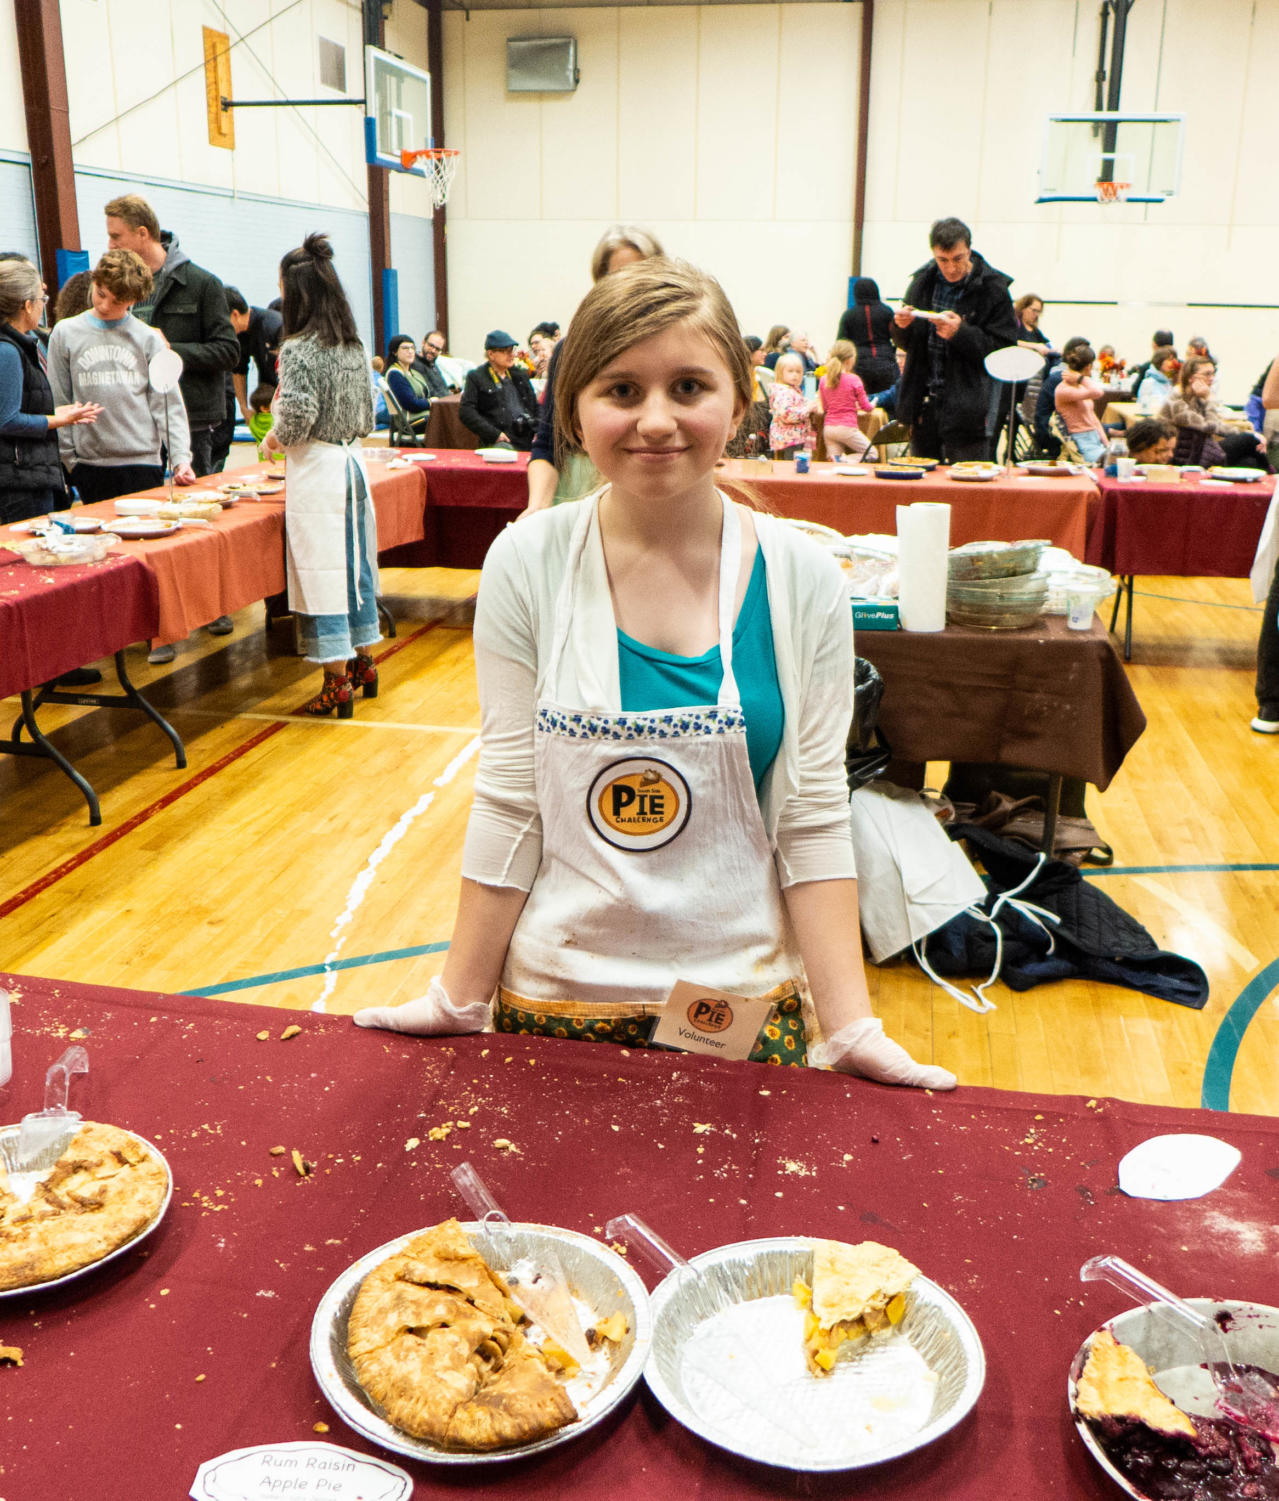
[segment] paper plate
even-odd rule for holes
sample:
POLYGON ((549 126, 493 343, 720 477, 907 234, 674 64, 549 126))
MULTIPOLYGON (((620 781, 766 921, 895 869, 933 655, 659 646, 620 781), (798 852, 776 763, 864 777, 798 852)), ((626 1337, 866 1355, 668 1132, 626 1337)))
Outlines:
MULTIPOLYGON (((1101 1325, 1119 1342, 1132 1348, 1148 1364, 1161 1391, 1192 1417, 1214 1416, 1217 1392, 1203 1364, 1203 1355, 1193 1334, 1173 1326, 1147 1306, 1132 1309, 1101 1325)), ((1227 1317, 1232 1357, 1237 1364, 1250 1364, 1279 1374, 1279 1308, 1249 1302, 1186 1298, 1191 1307, 1215 1318, 1227 1317)), ((1147 1492, 1136 1487, 1113 1461, 1089 1423, 1076 1413, 1077 1384, 1093 1338, 1100 1330, 1094 1330, 1076 1353, 1068 1374, 1067 1400, 1080 1436, 1099 1466, 1127 1495, 1146 1501, 1147 1492)))
POLYGON ((1209 468, 1208 473, 1212 478, 1233 483, 1255 483, 1260 481, 1265 477, 1263 471, 1254 468, 1244 467, 1214 466, 1209 468))
POLYGON ((809 1374, 802 1353, 804 1314, 794 1303, 790 1287, 797 1276, 812 1281, 813 1242, 787 1237, 727 1245, 691 1259, 701 1276, 675 1271, 652 1293, 653 1345, 645 1375, 654 1395, 678 1422, 716 1446, 758 1462, 805 1472, 839 1471, 877 1465, 921 1449, 954 1427, 975 1405, 985 1380, 984 1352, 975 1327, 955 1299, 927 1277, 916 1277, 907 1296, 907 1315, 894 1333, 864 1341, 837 1363, 828 1378, 809 1374), (751 1406, 718 1383, 728 1370, 732 1384, 747 1380, 751 1406))
POLYGON ((158 516, 161 506, 167 502, 160 500, 144 498, 140 499, 117 499, 114 504, 117 515, 125 517, 153 517, 158 516))
POLYGON ((950 476, 952 480, 963 482, 988 482, 999 478, 1003 471, 1001 466, 993 466, 986 467, 976 467, 968 468, 958 467, 952 468, 950 476))
MULTIPOLYGON (((90 534, 99 531, 102 526, 102 519, 96 516, 79 516, 69 512, 51 513, 59 521, 72 526, 77 534, 90 534)), ((12 524, 8 529, 14 533, 29 534, 46 530, 49 516, 12 524)))
POLYGON ((163 520, 151 515, 103 521, 103 531, 112 533, 126 540, 141 540, 168 537, 180 529, 177 521, 163 520))
MULTIPOLYGON (((57 1278, 16 1288, 0 1290, 0 1300, 31 1296, 64 1285, 87 1275, 135 1248, 154 1231, 163 1219, 171 1201, 173 1188, 173 1175, 167 1160, 159 1149, 138 1132, 128 1132, 145 1146, 164 1167, 168 1182, 165 1194, 155 1218, 134 1237, 95 1261, 57 1278)), ((20 1124, 0 1126, 0 1142, 16 1142, 20 1129, 20 1124)))
MULTIPOLYGON (((310 1356, 313 1373, 325 1396, 346 1425, 386 1450, 436 1464, 474 1466, 518 1460, 567 1443, 598 1424, 632 1392, 641 1375, 650 1349, 652 1324, 647 1292, 641 1279, 622 1257, 600 1242, 568 1229, 521 1222, 513 1226, 511 1257, 536 1256, 539 1248, 550 1242, 559 1258, 573 1296, 601 1318, 620 1311, 626 1319, 628 1332, 620 1344, 612 1347, 612 1366, 601 1387, 579 1405, 579 1419, 537 1440, 495 1451, 467 1452, 448 1450, 407 1434, 387 1421, 360 1387, 346 1352, 348 1316, 364 1278, 381 1262, 400 1251, 421 1229, 414 1230, 369 1252, 340 1275, 322 1297, 311 1324, 310 1356)), ((479 1222, 464 1222, 462 1227, 495 1269, 506 1265, 479 1222)))
POLYGON ((498 447, 476 448, 475 453, 489 463, 516 463, 518 456, 517 451, 498 447))

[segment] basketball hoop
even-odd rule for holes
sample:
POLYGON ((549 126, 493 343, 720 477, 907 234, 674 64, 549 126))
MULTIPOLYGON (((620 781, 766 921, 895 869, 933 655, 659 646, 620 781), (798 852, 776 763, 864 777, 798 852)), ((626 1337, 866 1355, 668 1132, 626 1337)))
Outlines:
POLYGON ((414 150, 402 150, 400 154, 402 167, 407 171, 416 167, 422 170, 429 186, 432 202, 437 209, 447 202, 459 162, 460 154, 458 149, 428 147, 414 150))
POLYGON ((1103 205, 1126 201, 1131 186, 1129 182, 1101 179, 1097 179, 1094 184, 1096 193, 1097 201, 1103 205))

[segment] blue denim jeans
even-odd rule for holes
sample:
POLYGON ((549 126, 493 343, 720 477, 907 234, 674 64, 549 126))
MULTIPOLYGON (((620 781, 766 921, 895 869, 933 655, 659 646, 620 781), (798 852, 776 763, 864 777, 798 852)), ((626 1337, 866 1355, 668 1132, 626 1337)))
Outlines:
POLYGON ((375 557, 369 544, 377 546, 372 537, 371 498, 364 489, 362 476, 353 464, 349 471, 345 529, 348 607, 345 614, 311 615, 299 612, 297 616, 306 659, 320 664, 346 661, 355 656, 355 648, 366 648, 376 643, 381 635, 377 612, 377 585, 375 557), (355 537, 356 517, 363 528, 366 517, 371 524, 362 536, 357 576, 355 537))

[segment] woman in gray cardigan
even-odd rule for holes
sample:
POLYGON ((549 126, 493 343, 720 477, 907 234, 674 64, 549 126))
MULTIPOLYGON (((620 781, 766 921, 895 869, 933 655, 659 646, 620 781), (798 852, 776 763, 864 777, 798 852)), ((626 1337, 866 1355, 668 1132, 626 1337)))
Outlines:
POLYGON ((304 715, 352 717, 357 687, 368 697, 377 696, 377 669, 368 649, 381 638, 377 615, 376 526, 368 479, 359 442, 374 426, 368 360, 333 262, 333 252, 326 236, 313 235, 283 258, 280 269, 284 338, 280 349, 274 427, 262 444, 265 452, 285 452, 288 462, 286 493, 286 556, 289 605, 299 620, 307 657, 324 667, 324 683, 320 693, 301 708, 304 715))

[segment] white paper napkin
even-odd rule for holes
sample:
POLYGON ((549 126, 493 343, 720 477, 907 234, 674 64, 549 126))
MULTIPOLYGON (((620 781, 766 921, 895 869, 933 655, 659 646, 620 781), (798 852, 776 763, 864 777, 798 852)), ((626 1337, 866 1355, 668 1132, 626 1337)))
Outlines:
POLYGON ((1184 1200, 1202 1197, 1223 1184, 1241 1160, 1241 1152, 1227 1143, 1211 1136, 1187 1133, 1157 1136, 1140 1143, 1120 1161, 1118 1170, 1119 1186, 1129 1196, 1163 1201, 1184 1200))

